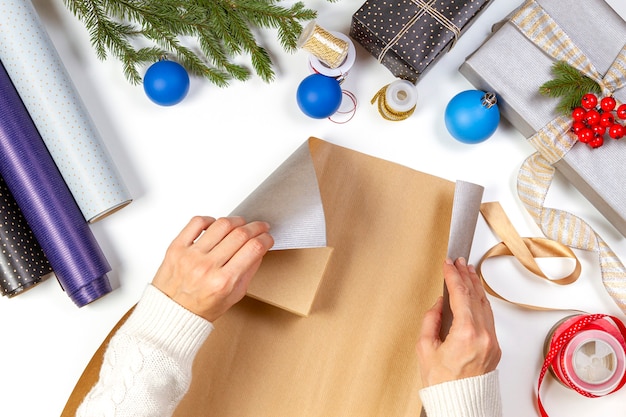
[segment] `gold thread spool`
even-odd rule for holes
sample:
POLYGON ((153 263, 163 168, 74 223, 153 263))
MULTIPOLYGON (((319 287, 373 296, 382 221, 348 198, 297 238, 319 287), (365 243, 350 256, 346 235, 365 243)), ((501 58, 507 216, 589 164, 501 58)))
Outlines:
POLYGON ((398 121, 405 120, 413 114, 416 107, 416 101, 417 99, 413 84, 405 80, 397 80, 392 83, 384 86, 377 92, 371 100, 371 105, 378 101, 378 111, 384 119, 392 121, 398 121), (388 97, 389 89, 391 89, 392 97, 388 97))
POLYGON ((344 40, 337 37, 332 34, 312 21, 305 27, 301 33, 297 43, 298 47, 306 50, 315 56, 325 64, 334 69, 340 66, 345 60, 348 53, 348 43, 344 40))

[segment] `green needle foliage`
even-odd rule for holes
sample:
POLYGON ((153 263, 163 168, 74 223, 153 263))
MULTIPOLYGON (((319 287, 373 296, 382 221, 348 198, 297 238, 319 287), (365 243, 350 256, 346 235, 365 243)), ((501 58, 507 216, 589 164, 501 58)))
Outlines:
POLYGON ((111 54, 121 61, 125 77, 133 84, 140 84, 142 80, 138 67, 156 62, 165 56, 182 64, 190 73, 204 77, 217 86, 224 87, 233 79, 245 81, 250 77, 250 72, 245 66, 233 63, 233 58, 242 55, 249 56, 253 70, 264 82, 271 82, 274 78, 273 64, 267 50, 260 45, 254 33, 256 29, 276 29, 279 42, 285 51, 292 52, 297 48, 297 40, 302 30, 301 22, 316 18, 316 11, 305 8, 301 1, 287 7, 278 5, 276 0, 64 0, 66 7, 87 27, 91 42, 99 59, 104 60, 111 54))
POLYGON ((564 61, 558 61, 553 64, 552 72, 556 78, 541 85, 539 89, 540 94, 551 97, 561 98, 556 108, 558 112, 564 115, 570 115, 572 110, 581 104, 581 100, 584 94, 590 93, 601 94, 601 87, 592 79, 584 75, 574 67, 564 61))

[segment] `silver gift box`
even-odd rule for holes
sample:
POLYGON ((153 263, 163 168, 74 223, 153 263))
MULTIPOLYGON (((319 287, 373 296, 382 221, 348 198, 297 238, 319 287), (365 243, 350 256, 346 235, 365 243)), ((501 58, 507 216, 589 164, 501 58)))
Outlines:
MULTIPOLYGON (((539 86, 555 77, 551 71, 554 60, 531 42, 506 18, 493 27, 492 33, 479 48, 466 59, 459 69, 462 75, 479 90, 496 92, 501 115, 527 138, 531 136, 557 116, 556 107, 559 100, 539 94, 539 86)), ((626 137, 619 140, 605 139, 603 146, 595 149, 578 142, 572 148, 554 167, 585 196, 622 235, 626 236, 626 187, 622 186, 626 173, 626 137)), ((626 42, 626 23, 604 0, 536 0, 560 26, 589 59, 601 74, 605 74, 626 42)), ((626 103, 626 88, 614 92, 614 98, 626 103)))

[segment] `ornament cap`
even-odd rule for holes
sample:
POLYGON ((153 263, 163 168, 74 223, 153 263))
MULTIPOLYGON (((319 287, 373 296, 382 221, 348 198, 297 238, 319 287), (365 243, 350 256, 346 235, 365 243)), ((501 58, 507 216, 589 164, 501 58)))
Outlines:
POLYGON ((486 92, 483 96, 481 100, 481 104, 488 109, 492 107, 497 104, 497 98, 495 93, 491 92, 486 92))

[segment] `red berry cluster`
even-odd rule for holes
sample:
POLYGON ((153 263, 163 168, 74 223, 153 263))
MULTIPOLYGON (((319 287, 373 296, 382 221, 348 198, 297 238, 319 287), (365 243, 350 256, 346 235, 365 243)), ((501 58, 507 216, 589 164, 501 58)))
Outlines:
POLYGON ((617 103, 614 98, 609 96, 603 98, 599 101, 597 96, 591 93, 583 95, 581 102, 581 106, 575 108, 572 112, 572 117, 573 121, 571 129, 577 136, 579 141, 588 145, 593 148, 597 148, 603 145, 604 141, 603 136, 608 132, 609 137, 616 140, 621 138, 626 135, 626 127, 618 122, 617 119, 626 120, 626 104, 622 104, 615 109, 617 103))

